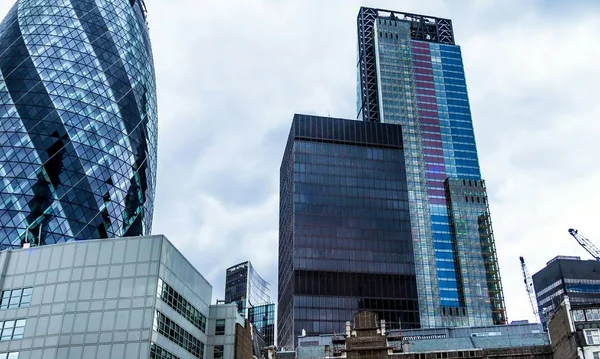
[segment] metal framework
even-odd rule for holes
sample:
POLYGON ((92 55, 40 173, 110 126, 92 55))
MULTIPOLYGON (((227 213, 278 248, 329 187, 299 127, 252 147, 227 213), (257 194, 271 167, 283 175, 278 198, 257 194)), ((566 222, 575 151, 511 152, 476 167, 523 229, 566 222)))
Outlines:
POLYGON ((359 57, 358 62, 361 91, 361 108, 358 112, 362 112, 363 120, 373 122, 380 122, 378 100, 377 74, 375 54, 374 25, 377 18, 377 9, 361 7, 357 20, 358 38, 358 47, 359 57))
POLYGON ((390 18, 394 20, 410 22, 411 39, 453 45, 455 44, 451 20, 422 15, 371 8, 361 7, 357 18, 358 40, 358 66, 361 95, 361 107, 358 111, 357 117, 362 111, 362 116, 365 121, 380 122, 380 117, 378 101, 377 73, 375 56, 374 25, 377 18, 390 18))
POLYGON ((537 305, 537 301, 535 296, 535 292, 533 283, 532 278, 525 263, 524 259, 521 255, 519 258, 520 260, 523 278, 526 289, 532 309, 536 320, 539 318, 539 313, 537 305))
POLYGON ((569 229, 569 234, 571 234, 584 249, 589 253, 598 261, 600 261, 600 250, 588 239, 582 235, 578 233, 578 230, 573 229, 569 229))

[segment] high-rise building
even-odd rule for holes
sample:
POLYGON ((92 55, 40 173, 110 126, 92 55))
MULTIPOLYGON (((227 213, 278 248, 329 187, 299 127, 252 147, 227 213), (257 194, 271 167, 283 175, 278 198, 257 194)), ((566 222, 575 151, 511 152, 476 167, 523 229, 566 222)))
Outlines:
POLYGON ((231 267, 226 270, 225 297, 225 303, 237 303, 239 312, 244 318, 248 318, 248 308, 255 306, 271 303, 271 291, 270 284, 261 277, 254 269, 250 261, 247 261, 231 267))
POLYGON ((419 313, 408 198, 401 128, 396 125, 302 115, 295 115, 292 124, 280 171, 280 207, 278 321, 277 343, 279 347, 293 347, 296 337, 304 331, 308 334, 339 333, 344 331, 346 320, 359 310, 372 310, 391 327, 419 327, 419 313))
POLYGON ((70 0, 18 0, 0 25, 0 248, 19 246, 26 241, 40 245, 74 240, 150 234, 151 230, 156 171, 157 131, 157 111, 154 66, 143 0, 70 0))
POLYGON ((420 320, 422 327, 457 326, 482 326, 506 323, 503 295, 488 205, 485 183, 481 176, 460 47, 455 43, 452 22, 448 19, 369 8, 361 8, 357 19, 358 35, 358 77, 357 112, 360 120, 401 125, 405 156, 408 198, 419 301, 420 320))
POLYGON ((600 262, 593 260, 581 260, 580 257, 566 256, 558 256, 547 262, 546 266, 532 276, 541 321, 546 325, 546 316, 551 314, 561 304, 564 296, 568 296, 570 303, 578 305, 581 304, 600 304, 600 262))

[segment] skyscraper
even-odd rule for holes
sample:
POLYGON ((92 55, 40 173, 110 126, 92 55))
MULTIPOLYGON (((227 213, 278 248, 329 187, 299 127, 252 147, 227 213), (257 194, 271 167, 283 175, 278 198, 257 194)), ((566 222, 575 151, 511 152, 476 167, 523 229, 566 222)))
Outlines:
POLYGON ((143 0, 18 0, 0 25, 0 248, 18 246, 22 243, 48 244, 72 240, 149 234, 151 229, 156 172, 157 130, 157 112, 154 67, 143 0))
POLYGON ((255 306, 266 304, 271 302, 271 291, 270 284, 261 277, 254 269, 250 261, 247 261, 231 267, 226 270, 225 299, 225 303, 237 303, 239 312, 244 318, 248 318, 248 308, 255 306))
POLYGON ((475 326, 506 323, 505 309, 485 186, 480 171, 460 48, 455 42, 451 20, 434 17, 362 7, 357 18, 358 36, 358 82, 357 106, 358 118, 365 121, 398 124, 402 126, 414 254, 416 262, 416 273, 421 325, 425 327, 448 326, 475 326))
POLYGON ((297 336, 304 330, 308 334, 343 333, 346 322, 359 310, 373 311, 391 327, 413 328, 419 326, 419 313, 407 189, 401 129, 398 125, 366 122, 295 114, 280 170, 280 233, 279 238, 278 347, 292 347, 297 336))

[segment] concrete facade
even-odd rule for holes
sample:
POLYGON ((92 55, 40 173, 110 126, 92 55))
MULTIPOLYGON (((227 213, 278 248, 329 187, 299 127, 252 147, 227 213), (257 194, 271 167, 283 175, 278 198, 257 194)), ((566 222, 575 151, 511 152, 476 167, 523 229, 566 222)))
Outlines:
POLYGON ((170 358, 174 356, 180 359, 213 358, 215 342, 226 344, 223 359, 233 359, 235 325, 241 321, 235 305, 210 306, 212 287, 206 280, 164 236, 154 236, 73 242, 0 252, 0 321, 4 325, 0 335, 0 358, 9 353, 20 359, 87 359, 170 358), (215 324, 220 317, 225 320, 223 335, 215 335, 215 324))
POLYGON ((600 358, 600 304, 581 304, 571 303, 569 297, 565 296, 560 304, 548 318, 548 331, 554 353, 554 358, 559 359, 565 359, 588 358, 593 359, 600 358))

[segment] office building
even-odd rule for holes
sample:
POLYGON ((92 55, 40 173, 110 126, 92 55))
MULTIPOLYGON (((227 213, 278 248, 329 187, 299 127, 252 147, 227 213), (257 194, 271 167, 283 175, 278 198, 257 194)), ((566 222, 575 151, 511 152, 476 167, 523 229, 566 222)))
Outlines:
POLYGON ((41 245, 74 240, 145 235, 151 232, 156 173, 157 111, 154 67, 143 0, 96 1, 92 0, 18 0, 0 24, 0 182, 0 249, 11 247, 18 248, 25 242, 41 245))
POLYGON ((274 345, 275 341, 274 323, 275 307, 271 300, 271 291, 270 284, 259 275, 254 269, 250 261, 248 261, 232 266, 226 270, 225 297, 224 303, 234 303, 237 305, 239 314, 249 321, 261 335, 260 344, 258 340, 254 340, 255 351, 258 356, 262 346, 269 346, 274 345))
POLYGON ((547 320, 548 332, 554 353, 554 359, 575 358, 586 358, 595 359, 600 357, 600 303, 591 304, 571 303, 569 296, 562 296, 560 302, 556 307, 554 311, 548 315, 547 320))
POLYGON ((419 313, 409 210, 401 127, 396 125, 302 115, 295 114, 280 169, 280 207, 278 319, 277 343, 280 348, 293 348, 295 339, 303 330, 310 335, 324 333, 343 332, 346 320, 359 310, 372 310, 392 325, 408 328, 419 326, 419 313))
POLYGON ((275 305, 273 302, 268 304, 253 306, 248 308, 248 319, 260 334, 264 342, 264 346, 273 346, 275 343, 275 305))
POLYGON ((226 270, 225 299, 225 303, 236 303, 240 314, 248 319, 248 308, 259 305, 262 305, 271 302, 271 291, 270 284, 261 277, 254 269, 251 262, 247 261, 231 267, 226 270))
POLYGON ((345 332, 318 336, 302 336, 298 338, 297 359, 354 358, 385 359, 390 358, 405 359, 469 358, 476 359, 499 358, 553 359, 552 348, 547 335, 540 324, 517 324, 483 327, 412 329, 400 331, 396 330, 388 331, 385 321, 378 321, 376 314, 369 312, 358 312, 353 318, 353 325, 347 322, 345 332))
POLYGON ((600 262, 593 260, 581 260, 580 257, 566 256, 558 256, 548 262, 546 266, 532 276, 541 322, 546 324, 546 316, 552 313, 559 305, 563 300, 563 296, 569 296, 570 304, 600 304, 600 262))
POLYGON ((210 305, 212 287, 205 279, 165 237, 156 236, 80 241, 0 252, 0 358, 10 353, 10 358, 27 359, 80 359, 179 358, 233 359, 236 350, 235 333, 236 327, 245 323, 234 304, 210 305))
POLYGON ((368 122, 402 125, 410 218, 419 300, 420 322, 423 327, 492 325, 506 323, 505 308, 485 185, 480 170, 466 85, 461 49, 455 42, 451 20, 421 15, 362 7, 356 21, 358 29, 357 106, 358 119, 368 122))

